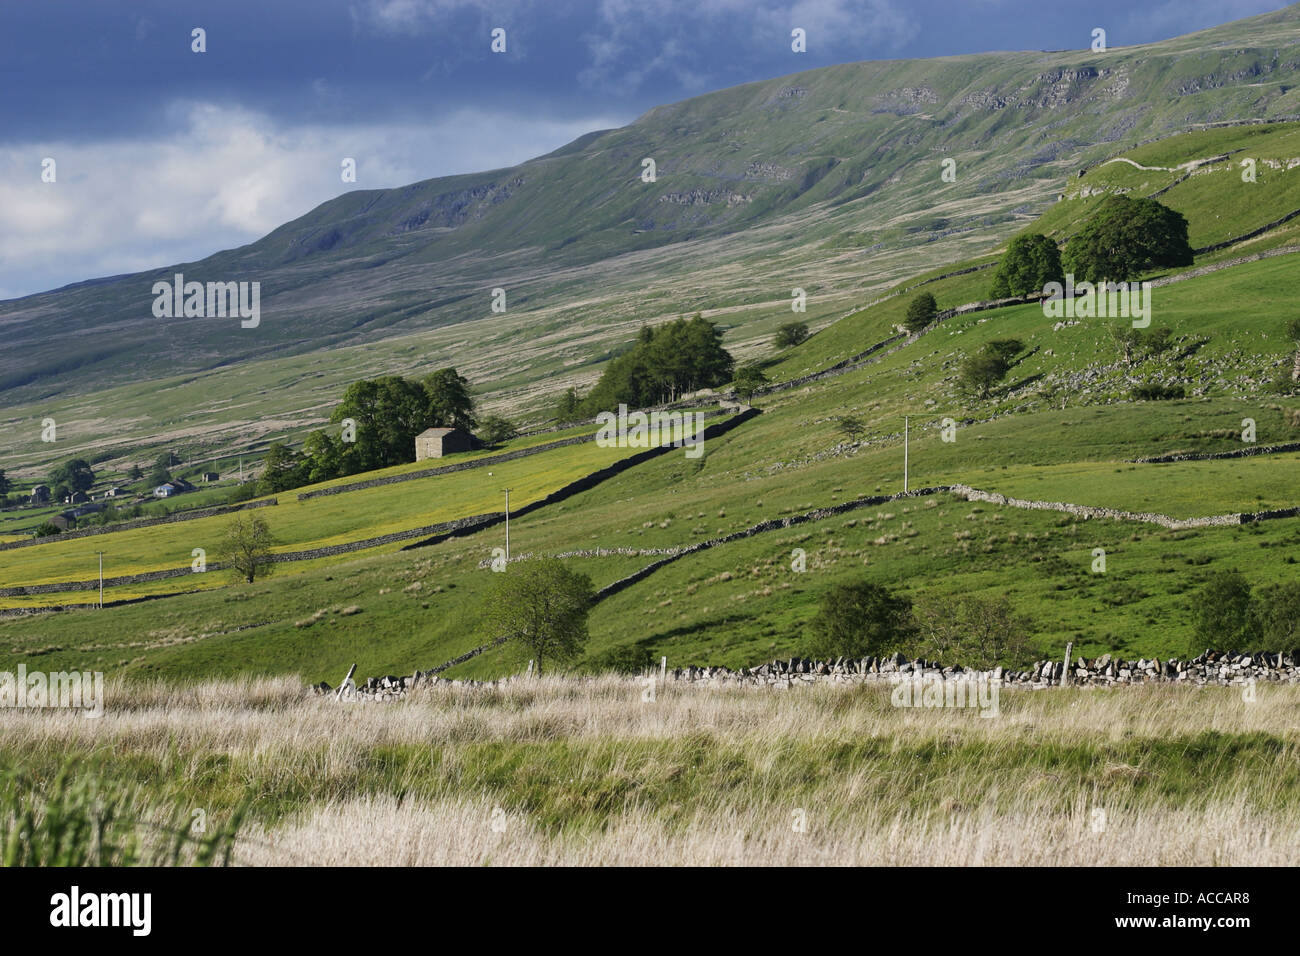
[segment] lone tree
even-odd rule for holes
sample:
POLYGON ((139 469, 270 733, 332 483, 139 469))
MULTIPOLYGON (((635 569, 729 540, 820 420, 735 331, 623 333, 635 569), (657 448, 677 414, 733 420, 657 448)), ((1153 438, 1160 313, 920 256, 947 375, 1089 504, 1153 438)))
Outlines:
POLYGON ((1195 606, 1194 642, 1201 644, 1199 650, 1194 646, 1188 649, 1194 654, 1208 647, 1229 649, 1249 647, 1255 636, 1255 618, 1252 612, 1252 588, 1244 575, 1234 569, 1213 574, 1202 588, 1195 606))
POLYGON ((741 398, 747 401, 751 399, 755 393, 768 384, 768 379, 757 364, 749 364, 740 368, 736 373, 732 384, 735 391, 741 398))
POLYGON ((1251 631, 1257 636, 1258 646, 1269 651, 1292 654, 1300 653, 1300 582, 1285 581, 1263 586, 1253 597, 1251 610, 1252 624, 1251 631))
POLYGON ((1107 198, 1079 232, 1069 240, 1062 255, 1062 264, 1065 271, 1073 274, 1076 282, 1126 282, 1153 268, 1193 265, 1193 252, 1188 241, 1188 222, 1182 215, 1154 200, 1114 194, 1107 198))
POLYGON ((855 442, 866 432, 866 424, 858 417, 850 415, 838 418, 836 424, 837 429, 849 442, 855 442))
POLYGON ((774 344, 779 349, 794 347, 807 340, 809 333, 808 325, 802 322, 794 322, 781 325, 774 338, 774 344))
POLYGON ((835 585, 823 595, 818 613, 811 625, 807 647, 810 657, 824 660, 838 657, 857 658, 882 655, 897 649, 913 637, 916 632, 909 599, 893 594, 882 586, 868 582, 835 585))
POLYGON ((258 515, 241 514, 235 516, 227 527, 218 552, 219 559, 231 569, 234 574, 252 584, 257 576, 265 576, 270 573, 272 565, 271 545, 275 543, 266 520, 258 515))
POLYGON ((904 327, 910 332, 915 333, 919 332, 931 324, 934 320, 938 310, 937 302, 931 293, 922 293, 911 300, 908 305, 904 322, 904 327))
POLYGON ((1008 357, 991 343, 979 351, 965 359, 959 370, 960 384, 969 392, 981 399, 987 398, 993 387, 1004 378, 1012 366, 1008 357))
POLYGON ((487 626, 493 631, 507 638, 517 657, 535 659, 539 676, 546 660, 562 661, 571 659, 581 652, 589 637, 587 619, 595 595, 591 579, 587 575, 570 570, 559 559, 549 558, 509 567, 485 599, 482 615, 487 626))
POLYGON ((1054 241, 1042 234, 1030 234, 1017 237, 1010 242, 997 270, 989 293, 994 299, 1028 296, 1043 292, 1046 285, 1051 282, 1065 282, 1060 251, 1054 241))
POLYGON ((1006 597, 982 598, 970 595, 944 595, 918 601, 916 608, 921 655, 947 665, 956 664, 979 669, 990 669, 999 664, 1020 665, 1028 662, 1030 621, 1017 615, 1006 597))

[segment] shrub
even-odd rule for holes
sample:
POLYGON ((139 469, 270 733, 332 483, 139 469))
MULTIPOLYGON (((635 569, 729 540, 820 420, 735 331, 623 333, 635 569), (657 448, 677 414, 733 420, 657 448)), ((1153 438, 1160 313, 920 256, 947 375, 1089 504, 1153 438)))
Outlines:
POLYGON ((142 813, 143 799, 134 790, 103 786, 97 779, 64 768, 45 791, 32 782, 13 777, 5 781, 0 797, 0 842, 5 867, 58 866, 97 866, 228 865, 245 810, 239 807, 226 822, 211 827, 202 835, 194 834, 189 811, 178 808, 167 823, 155 822, 142 813))
POLYGON ((1134 400, 1162 400, 1181 399, 1185 397, 1185 389, 1181 386, 1165 386, 1158 383, 1146 383, 1132 387, 1131 396, 1134 400))
POLYGON ((768 378, 756 364, 748 364, 738 370, 733 381, 733 388, 738 395, 748 401, 755 393, 768 384, 768 378))
POLYGON ((1032 626, 1028 619, 1018 616, 1006 597, 988 599, 959 595, 943 595, 928 598, 917 603, 918 647, 921 655, 947 666, 954 664, 986 670, 998 665, 1021 666, 1030 661, 1028 635, 1032 626))
POLYGON ((807 647, 807 654, 816 659, 832 660, 837 657, 858 658, 869 656, 882 656, 898 649, 913 637, 915 630, 910 599, 895 595, 882 586, 868 582, 834 585, 823 595, 818 613, 811 624, 807 647))
POLYGON ((1253 595, 1250 606, 1250 622, 1249 636, 1254 637, 1262 648, 1270 651, 1294 654, 1300 651, 1300 582, 1288 581, 1262 587, 1253 595))
POLYGON ((1256 638, 1256 621, 1252 611, 1252 588, 1243 574, 1235 569, 1213 574, 1202 588, 1194 608, 1195 617, 1194 636, 1189 652, 1193 657, 1206 648, 1232 649, 1250 646, 1256 638))
POLYGON ((500 445, 517 437, 519 433, 517 427, 509 420, 499 416, 486 416, 480 423, 479 438, 486 444, 490 446, 500 445))
POLYGON ((904 326, 909 332, 916 333, 925 328, 933 322, 938 310, 937 303, 933 295, 929 293, 922 293, 912 299, 908 305, 904 322, 904 326))
POLYGON ((970 393, 981 399, 988 397, 994 385, 1003 379, 1011 367, 1010 363, 1005 357, 986 348, 966 358, 959 369, 959 381, 962 387, 970 393))
POLYGON ((798 346, 808 339, 810 332, 805 322, 794 322, 781 325, 774 338, 774 345, 780 349, 798 346))

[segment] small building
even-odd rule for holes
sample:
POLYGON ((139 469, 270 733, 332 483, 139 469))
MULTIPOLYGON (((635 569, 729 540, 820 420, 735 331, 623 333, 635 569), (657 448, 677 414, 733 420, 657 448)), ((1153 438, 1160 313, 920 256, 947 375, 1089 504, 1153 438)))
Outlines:
POLYGON ((207 483, 210 482, 215 482, 219 481, 219 474, 215 472, 203 472, 201 476, 203 482, 207 483))
POLYGON ((32 488, 30 499, 32 504, 44 504, 49 503, 51 495, 49 487, 43 484, 38 484, 32 488))
POLYGON ((69 496, 66 500, 67 503, 74 504, 81 504, 91 500, 87 493, 80 491, 76 491, 69 496))
POLYGON ((104 498, 114 498, 121 497, 128 494, 127 490, 118 486, 114 486, 104 491, 101 497, 104 498))
POLYGON ((158 498, 168 498, 180 493, 181 491, 173 482, 168 482, 154 488, 153 495, 158 498))
POLYGON ((429 428, 417 435, 415 441, 416 462, 429 458, 438 458, 453 453, 469 451, 473 446, 473 437, 468 433, 456 428, 429 428))
POLYGON ((66 512, 53 516, 49 519, 49 523, 64 532, 74 529, 76 525, 76 518, 69 512, 66 512))

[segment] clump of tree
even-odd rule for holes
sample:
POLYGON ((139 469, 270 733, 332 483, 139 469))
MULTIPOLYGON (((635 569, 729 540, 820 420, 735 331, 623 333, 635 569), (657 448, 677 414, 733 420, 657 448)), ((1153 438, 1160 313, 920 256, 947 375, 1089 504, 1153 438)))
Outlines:
POLYGON ((236 578, 252 584, 258 576, 264 577, 269 574, 273 566, 271 547, 275 542, 266 520, 261 515, 245 513, 236 515, 227 526, 217 549, 218 559, 230 569, 236 578))
POLYGON ((39 525, 33 532, 34 537, 48 537, 61 534, 63 530, 51 522, 46 521, 39 525))
POLYGON ((652 328, 643 326, 632 349, 615 358, 608 364, 596 386, 579 404, 577 410, 579 417, 592 417, 599 412, 616 410, 619 403, 632 407, 644 407, 671 402, 690 391, 721 386, 732 380, 735 361, 722 344, 722 334, 716 325, 697 315, 688 320, 680 319, 652 328))
POLYGON ((984 670, 999 666, 1020 666, 1032 659, 1030 620, 1017 614, 1006 597, 986 598, 963 595, 941 595, 923 598, 914 603, 880 585, 864 581, 834 586, 823 595, 818 613, 811 625, 805 653, 817 659, 880 657, 899 652, 952 665, 984 670))
POLYGON ((737 395, 746 401, 752 398, 754 394, 769 384, 769 380, 757 363, 751 363, 740 368, 736 373, 732 383, 733 388, 737 395))
POLYGON ((181 461, 172 451, 161 453, 156 459, 148 477, 148 482, 151 487, 156 487, 172 480, 171 468, 181 461))
POLYGON ((1113 194, 1106 198, 1081 230, 1068 241, 1061 258, 1064 271, 1073 274, 1076 282, 1129 281, 1154 268, 1176 267, 1194 264, 1194 256, 1188 240, 1188 222, 1181 214, 1154 200, 1113 194))
POLYGON ((556 404, 555 415, 561 424, 579 421, 585 417, 583 409, 583 397, 577 388, 571 386, 562 393, 556 404))
POLYGON ((297 487, 306 482, 310 466, 303 456, 295 452, 284 442, 272 442, 263 460, 264 468, 260 482, 259 491, 264 494, 275 493, 297 487))
POLYGON ((784 349, 798 346, 808 339, 810 333, 807 324, 802 322, 794 322, 781 325, 774 338, 774 346, 779 349, 784 349))
POLYGON ((348 418, 355 423, 355 440, 346 442, 331 435, 329 439, 338 443, 337 452, 341 474, 353 474, 408 462, 414 460, 414 438, 429 427, 447 427, 472 432, 477 426, 469 382, 453 368, 443 368, 418 381, 395 376, 387 376, 352 383, 331 415, 331 423, 339 424, 348 418))
POLYGON ((1256 649, 1292 654, 1300 653, 1300 581, 1288 581, 1255 588, 1240 571, 1233 569, 1212 574, 1201 590, 1193 609, 1195 616, 1194 638, 1188 652, 1194 655, 1205 649, 1242 650, 1256 649))
POLYGON ((548 558, 508 566, 484 600, 481 613, 485 626, 495 635, 506 638, 507 651, 518 661, 532 659, 540 676, 546 663, 570 661, 581 652, 589 637, 588 618, 595 594, 591 579, 585 574, 571 570, 560 559, 548 558))
POLYGON ((833 585, 822 597, 817 615, 810 625, 805 653, 816 659, 879 657, 899 650, 914 638, 916 629, 910 600, 874 583, 864 581, 833 585))
POLYGON ((49 475, 49 482, 52 488, 63 492, 60 499, 74 492, 87 492, 95 483, 95 474, 88 462, 79 458, 70 460, 55 468, 49 475))
POLYGON ((903 325, 909 332, 914 333, 920 332, 934 322, 938 309, 937 301, 931 293, 922 293, 911 299, 907 307, 903 325))
POLYGON ((1029 234, 1016 237, 1009 244, 995 274, 990 292, 991 297, 995 299, 1030 296, 1043 293, 1045 286, 1052 282, 1065 283, 1060 250, 1054 241, 1042 234, 1029 234))
MULTIPOLYGON (((261 479, 232 492, 232 501, 276 493, 300 486, 413 461, 415 436, 429 427, 449 427, 471 432, 479 428, 468 381, 452 368, 443 368, 418 381, 392 375, 352 383, 331 416, 331 422, 340 425, 348 418, 355 424, 346 441, 342 432, 315 430, 306 437, 301 452, 294 452, 285 441, 269 445, 261 479)), ((507 420, 495 416, 484 419, 486 429, 479 438, 492 445, 518 434, 507 420)))
POLYGON ((506 418, 499 416, 487 416, 480 421, 478 436, 486 445, 491 446, 499 445, 518 437, 519 431, 516 425, 506 418))
POLYGON ((994 386, 1003 380, 1012 367, 1014 358, 1023 348, 1023 344, 1017 339, 1004 339, 990 342, 964 360, 959 369, 959 384, 969 393, 980 399, 988 398, 994 386))
POLYGON ((0 503, 7 503, 8 493, 13 489, 12 481, 8 479, 3 469, 0 469, 0 503))

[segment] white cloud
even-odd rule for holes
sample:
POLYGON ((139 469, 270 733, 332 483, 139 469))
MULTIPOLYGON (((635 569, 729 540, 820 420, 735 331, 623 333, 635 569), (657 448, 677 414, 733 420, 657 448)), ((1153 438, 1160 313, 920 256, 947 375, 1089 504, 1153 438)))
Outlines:
POLYGON ((485 17, 507 18, 517 15, 521 10, 533 6, 535 0, 363 0, 352 5, 350 11, 354 23, 383 35, 397 35, 426 31, 445 15, 466 11, 474 11, 485 17))
POLYGON ((177 103, 171 108, 181 121, 167 126, 178 132, 152 140, 29 143, 0 146, 0 297, 13 297, 88 278, 151 269, 202 257, 219 250, 247 243, 348 189, 399 186, 431 177, 508 166, 552 150, 589 131, 621 125, 627 118, 599 117, 569 122, 467 110, 430 122, 365 126, 277 126, 262 114, 205 103, 177 103), (357 160, 358 183, 343 184, 339 165, 345 156, 357 160), (41 182, 43 157, 57 160, 57 183, 41 182))

